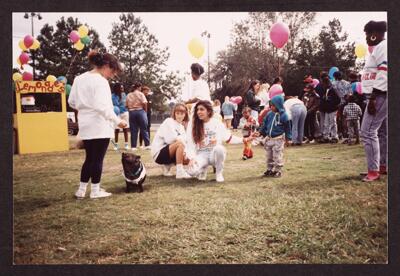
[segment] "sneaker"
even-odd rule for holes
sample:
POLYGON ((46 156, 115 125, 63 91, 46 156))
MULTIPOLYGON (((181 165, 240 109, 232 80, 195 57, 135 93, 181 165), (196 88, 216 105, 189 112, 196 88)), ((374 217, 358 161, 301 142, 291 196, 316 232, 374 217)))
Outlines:
POLYGON ((91 192, 90 194, 90 198, 92 199, 101 198, 108 197, 112 195, 112 193, 107 192, 103 189, 99 188, 101 189, 97 192, 91 192))
POLYGON ((219 182, 224 182, 223 172, 222 174, 222 172, 218 172, 217 174, 216 172, 216 181, 219 182))
POLYGON ((243 156, 242 159, 243 160, 247 160, 248 159, 247 156, 243 156))
POLYGON ((131 150, 132 151, 137 151, 137 148, 136 147, 132 147, 131 150))
POLYGON ((151 148, 150 144, 149 146, 145 146, 144 149, 145 150, 150 150, 151 148))
POLYGON ((126 143, 124 148, 125 150, 129 150, 129 145, 126 143))
POLYGON ((273 176, 273 171, 272 170, 268 170, 264 172, 263 176, 264 176, 268 177, 273 176))
POLYGON ((192 177, 183 169, 179 170, 178 168, 176 174, 176 179, 188 179, 192 177))
POLYGON ((197 179, 201 181, 205 181, 207 178, 207 171, 205 170, 197 176, 197 179))
POLYGON ((172 172, 170 171, 172 166, 170 165, 164 165, 163 168, 163 175, 166 176, 173 176, 172 172))
POLYGON ((75 193, 75 197, 78 199, 84 199, 86 194, 86 189, 81 189, 79 188, 75 193))
POLYGON ((276 171, 272 173, 274 174, 271 176, 278 178, 282 176, 282 172, 280 171, 276 171))
POLYGON ((368 174, 361 180, 364 182, 370 182, 374 181, 379 180, 380 176, 379 171, 368 171, 368 174))
POLYGON ((120 148, 119 147, 118 144, 114 144, 113 146, 113 150, 116 151, 120 148))

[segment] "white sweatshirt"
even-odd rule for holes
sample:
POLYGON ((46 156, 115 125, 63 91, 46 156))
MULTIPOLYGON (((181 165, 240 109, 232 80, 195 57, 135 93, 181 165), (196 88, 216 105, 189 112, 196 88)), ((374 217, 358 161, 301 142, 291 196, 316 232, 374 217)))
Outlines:
POLYGON ((371 55, 367 59, 364 67, 362 76, 361 80, 362 88, 362 93, 368 95, 372 93, 373 87, 382 91, 387 91, 387 41, 383 40, 377 45, 375 47, 371 55))
POLYGON ((75 77, 68 100, 69 105, 78 111, 78 115, 79 137, 83 140, 106 138, 112 138, 114 135, 114 130, 117 124, 121 123, 121 119, 114 112, 110 87, 108 81, 98 73, 91 72, 87 72, 75 77))
POLYGON ((292 118, 292 114, 291 109, 294 105, 299 104, 304 105, 304 102, 297 98, 290 98, 284 102, 284 107, 288 115, 288 119, 291 120, 292 118))
POLYGON ((162 123, 158 129, 153 139, 151 146, 151 154, 154 161, 156 160, 162 148, 163 148, 167 145, 171 144, 178 140, 186 144, 186 132, 184 126, 177 121, 172 118, 166 118, 162 123))
POLYGON ((210 91, 207 82, 202 79, 199 79, 195 81, 194 80, 190 78, 187 82, 183 90, 182 97, 182 101, 187 101, 194 98, 197 98, 201 100, 207 100, 211 102, 210 91))
POLYGON ((242 143, 242 138, 235 136, 234 137, 221 121, 214 118, 212 118, 206 123, 204 123, 204 138, 199 144, 195 144, 192 133, 192 122, 190 120, 186 131, 187 135, 187 144, 185 150, 186 155, 189 159, 193 159, 198 153, 206 152, 210 153, 216 145, 222 145, 223 142, 227 142, 233 144, 237 144, 242 143))

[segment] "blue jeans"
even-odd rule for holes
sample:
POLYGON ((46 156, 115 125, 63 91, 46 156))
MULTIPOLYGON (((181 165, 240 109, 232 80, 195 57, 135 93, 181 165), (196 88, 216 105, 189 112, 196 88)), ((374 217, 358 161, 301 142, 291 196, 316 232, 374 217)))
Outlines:
POLYGON ((137 145, 138 134, 139 128, 141 133, 143 133, 143 137, 145 145, 145 146, 149 146, 150 144, 149 134, 147 131, 147 127, 148 123, 147 116, 146 112, 142 109, 138 110, 133 110, 129 111, 129 120, 131 136, 131 147, 136 149, 137 145))
POLYGON ((296 104, 291 107, 292 121, 292 139, 293 143, 296 143, 301 144, 303 140, 304 134, 304 129, 305 119, 307 114, 307 110, 305 106, 301 104, 296 104))

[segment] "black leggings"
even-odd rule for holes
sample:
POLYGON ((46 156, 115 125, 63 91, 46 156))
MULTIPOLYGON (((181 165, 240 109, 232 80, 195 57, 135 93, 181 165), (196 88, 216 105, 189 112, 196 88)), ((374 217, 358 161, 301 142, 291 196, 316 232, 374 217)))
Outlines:
POLYGON ((103 138, 101 139, 83 140, 86 156, 85 160, 82 166, 81 173, 80 181, 86 183, 91 179, 91 183, 95 184, 100 183, 103 165, 103 161, 109 144, 110 138, 103 138))

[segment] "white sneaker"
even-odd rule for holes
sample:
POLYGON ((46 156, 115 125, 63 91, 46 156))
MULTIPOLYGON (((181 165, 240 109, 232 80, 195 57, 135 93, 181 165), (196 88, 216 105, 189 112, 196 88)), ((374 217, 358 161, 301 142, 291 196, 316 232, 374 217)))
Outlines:
POLYGON ((132 151, 137 151, 137 148, 136 147, 132 147, 131 150, 132 151))
POLYGON ((112 195, 112 193, 107 192, 103 189, 99 188, 101 189, 97 192, 92 192, 90 193, 90 197, 91 199, 102 198, 107 197, 112 195))
POLYGON ((219 182, 224 182, 224 180, 223 173, 221 172, 217 173, 216 174, 216 181, 219 182))
POLYGON ((150 150, 151 148, 151 146, 147 146, 143 148, 146 150, 150 150))
POLYGON ((197 177, 197 179, 201 181, 205 181, 207 178, 207 170, 204 170, 204 171, 200 173, 197 177))
POLYGON ((126 143, 124 149, 127 150, 129 150, 129 145, 127 144, 126 143))
POLYGON ((179 170, 180 169, 177 169, 176 174, 176 179, 188 179, 192 177, 183 169, 179 170))
POLYGON ((172 172, 170 171, 172 166, 170 165, 164 165, 163 168, 163 175, 166 176, 173 176, 172 172))
POLYGON ((79 188, 75 193, 75 197, 78 199, 84 199, 86 194, 86 189, 81 189, 79 188))
POLYGON ((119 150, 118 149, 118 144, 117 144, 113 145, 114 152, 115 151, 119 150))

